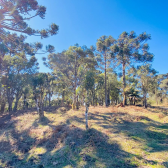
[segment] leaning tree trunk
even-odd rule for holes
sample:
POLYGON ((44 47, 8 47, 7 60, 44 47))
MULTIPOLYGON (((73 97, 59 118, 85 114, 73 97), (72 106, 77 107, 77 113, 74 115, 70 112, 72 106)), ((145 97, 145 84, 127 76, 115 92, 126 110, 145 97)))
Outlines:
POLYGON ((123 105, 126 105, 127 104, 126 99, 126 95, 125 90, 126 86, 125 75, 125 61, 123 64, 123 105))

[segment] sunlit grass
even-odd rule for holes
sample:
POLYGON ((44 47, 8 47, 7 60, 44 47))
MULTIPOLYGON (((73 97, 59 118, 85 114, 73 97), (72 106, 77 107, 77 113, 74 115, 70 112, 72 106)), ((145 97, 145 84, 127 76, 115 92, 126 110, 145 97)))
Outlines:
POLYGON ((37 112, 26 113, 12 118, 11 123, 7 129, 3 128, 0 133, 0 146, 1 150, 0 161, 0 166, 3 167, 11 165, 17 167, 21 165, 28 168, 34 166, 42 165, 45 167, 93 167, 139 167, 143 166, 150 167, 156 167, 161 168, 166 167, 168 160, 167 151, 168 153, 168 123, 166 113, 168 112, 159 108, 151 108, 145 109, 141 107, 131 106, 126 106, 125 108, 107 107, 109 108, 99 107, 89 107, 89 126, 91 132, 85 130, 85 109, 84 107, 77 111, 76 110, 62 111, 58 109, 51 112, 45 111, 45 120, 42 122, 39 121, 37 112))
POLYGON ((39 154, 43 154, 46 153, 47 150, 45 148, 41 147, 39 147, 35 148, 35 149, 30 151, 30 153, 33 153, 37 155, 39 154))

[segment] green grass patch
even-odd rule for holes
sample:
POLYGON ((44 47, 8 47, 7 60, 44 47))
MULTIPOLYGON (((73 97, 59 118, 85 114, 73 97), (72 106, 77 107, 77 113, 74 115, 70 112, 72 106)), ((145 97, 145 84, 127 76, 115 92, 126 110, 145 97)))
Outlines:
POLYGON ((168 167, 168 156, 165 154, 168 153, 168 147, 167 143, 168 135, 167 131, 168 127, 167 123, 163 124, 162 118, 158 119, 156 116, 155 109, 147 111, 140 107, 130 108, 127 106, 124 108, 103 108, 89 107, 89 129, 85 131, 85 122, 84 109, 77 111, 69 110, 64 108, 60 108, 55 111, 45 112, 46 117, 43 121, 39 121, 36 114, 28 113, 24 114, 24 116, 17 116, 15 119, 16 122, 10 121, 4 121, 7 123, 13 123, 7 129, 2 130, 0 137, 0 167, 5 167, 44 168, 79 168, 83 167, 88 168, 124 168, 149 167, 164 168, 168 167))

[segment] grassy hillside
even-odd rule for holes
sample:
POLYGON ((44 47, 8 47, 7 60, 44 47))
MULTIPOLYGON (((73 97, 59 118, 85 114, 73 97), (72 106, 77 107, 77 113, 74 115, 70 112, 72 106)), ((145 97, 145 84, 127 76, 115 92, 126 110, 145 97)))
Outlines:
POLYGON ((148 108, 147 110, 140 107, 129 106, 127 107, 111 107, 107 108, 99 107, 89 107, 89 125, 90 129, 86 132, 85 127, 84 108, 81 108, 78 112, 64 107, 58 108, 52 108, 52 112, 46 111, 45 112, 46 119, 42 122, 38 122, 38 115, 36 111, 18 112, 12 115, 0 116, 0 167, 27 168, 33 167, 36 168, 69 168, 73 167, 80 168, 89 168, 93 167, 100 168, 131 168, 136 167, 145 168, 150 167, 163 168, 168 167, 168 110, 160 108, 148 108))

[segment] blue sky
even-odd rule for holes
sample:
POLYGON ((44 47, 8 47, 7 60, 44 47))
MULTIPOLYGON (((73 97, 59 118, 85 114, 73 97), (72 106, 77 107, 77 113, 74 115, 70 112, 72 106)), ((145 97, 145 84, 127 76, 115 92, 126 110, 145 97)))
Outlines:
MULTIPOLYGON (((131 30, 135 31, 137 35, 143 32, 148 32, 146 33, 151 34, 152 40, 148 41, 150 48, 150 52, 155 55, 153 63, 153 67, 161 74, 163 73, 167 73, 168 55, 168 11, 167 9, 168 5, 168 1, 164 0, 160 1, 156 0, 141 0, 137 1, 133 0, 47 0, 40 0, 39 4, 46 6, 47 8, 46 16, 44 20, 38 17, 31 20, 28 23, 31 27, 40 29, 48 27, 51 23, 56 23, 59 27, 59 33, 52 37, 45 39, 41 39, 37 37, 28 37, 27 40, 29 42, 34 42, 38 41, 42 42, 44 46, 50 44, 55 46, 56 52, 60 52, 65 49, 68 49, 68 47, 77 43, 80 45, 85 45, 89 47, 91 45, 95 45, 98 38, 103 35, 110 35, 116 38, 124 31, 130 32, 131 30)), ((41 58, 48 55, 35 55, 39 58, 40 66, 40 72, 45 72, 50 71, 42 63, 41 58)))

